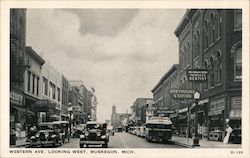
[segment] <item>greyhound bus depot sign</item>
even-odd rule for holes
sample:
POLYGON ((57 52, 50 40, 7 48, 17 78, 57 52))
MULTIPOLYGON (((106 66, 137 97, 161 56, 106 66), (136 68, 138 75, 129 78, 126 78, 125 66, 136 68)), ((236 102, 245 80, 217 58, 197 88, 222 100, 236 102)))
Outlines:
POLYGON ((190 89, 172 89, 168 92, 170 92, 171 95, 172 93, 172 98, 175 99, 193 99, 194 97, 194 93, 197 91, 190 89))

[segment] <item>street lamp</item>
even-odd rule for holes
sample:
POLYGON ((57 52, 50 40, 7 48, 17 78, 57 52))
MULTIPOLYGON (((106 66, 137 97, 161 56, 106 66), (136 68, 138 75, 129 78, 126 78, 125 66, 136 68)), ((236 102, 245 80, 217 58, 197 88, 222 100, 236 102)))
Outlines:
POLYGON ((198 130, 198 102, 200 98, 200 93, 197 91, 198 92, 194 93, 195 105, 195 136, 194 137, 192 146, 194 147, 197 146, 201 146, 199 145, 198 130))
POLYGON ((69 104, 68 111, 70 114, 70 121, 69 119, 70 127, 70 137, 71 135, 72 128, 71 130, 72 123, 71 116, 72 118, 72 113, 73 109, 71 105, 71 101, 70 103, 69 101, 68 106, 69 104))

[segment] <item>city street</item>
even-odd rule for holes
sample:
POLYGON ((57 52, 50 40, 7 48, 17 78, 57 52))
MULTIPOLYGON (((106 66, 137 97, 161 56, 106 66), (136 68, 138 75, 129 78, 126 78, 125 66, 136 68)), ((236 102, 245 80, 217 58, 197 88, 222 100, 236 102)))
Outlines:
MULTIPOLYGON (((145 139, 138 137, 128 133, 122 132, 124 133, 115 133, 115 135, 114 136, 110 136, 109 148, 181 148, 181 146, 176 145, 170 142, 168 143, 158 143, 150 142, 152 143, 146 142, 146 140, 145 139)), ((72 138, 70 142, 68 143, 62 144, 64 145, 57 147, 60 148, 79 148, 79 138, 72 138)), ((98 148, 102 146, 89 146, 92 147, 96 147, 98 148)))

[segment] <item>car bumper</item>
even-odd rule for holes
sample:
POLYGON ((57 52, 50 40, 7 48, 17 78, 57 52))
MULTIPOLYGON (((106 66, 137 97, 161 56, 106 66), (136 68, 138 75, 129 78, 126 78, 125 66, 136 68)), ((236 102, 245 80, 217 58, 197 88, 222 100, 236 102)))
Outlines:
POLYGON ((92 141, 84 140, 80 140, 80 144, 88 144, 92 145, 105 144, 108 142, 104 141, 92 141))
POLYGON ((40 145, 53 144, 55 142, 53 141, 37 141, 35 142, 30 142, 30 145, 40 145))

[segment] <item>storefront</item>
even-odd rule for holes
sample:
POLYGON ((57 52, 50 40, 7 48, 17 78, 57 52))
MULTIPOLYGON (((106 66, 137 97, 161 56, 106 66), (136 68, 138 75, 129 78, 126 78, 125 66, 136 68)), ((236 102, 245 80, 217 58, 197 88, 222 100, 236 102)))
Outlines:
POLYGON ((178 112, 178 120, 179 128, 178 126, 179 136, 181 136, 185 137, 187 134, 187 129, 188 125, 187 127, 187 122, 188 108, 182 108, 184 109, 180 109, 178 112))
POLYGON ((241 136, 242 124, 241 119, 242 121, 242 109, 241 111, 242 103, 242 97, 240 96, 234 96, 230 98, 231 104, 230 113, 229 111, 229 115, 230 125, 232 129, 233 127, 233 131, 231 135, 231 139, 230 141, 234 143, 241 143, 241 136))
MULTIPOLYGON (((207 111, 209 99, 203 99, 198 102, 197 110, 198 120, 197 118, 198 128, 198 135, 200 139, 207 139, 208 137, 208 113, 207 111)), ((193 103, 191 107, 190 122, 190 126, 191 130, 190 131, 192 134, 195 133, 194 123, 195 115, 195 103, 193 103)))
POLYGON ((25 125, 26 109, 23 105, 23 93, 16 90, 11 90, 10 93, 10 138, 11 144, 13 144, 14 146, 16 138, 20 138, 25 137, 25 125))
POLYGON ((172 122, 173 126, 173 132, 174 134, 178 134, 179 133, 178 130, 179 126, 178 119, 178 113, 173 113, 169 115, 170 118, 172 122))
POLYGON ((220 99, 211 100, 210 102, 208 115, 209 127, 209 140, 221 141, 223 139, 224 125, 225 120, 224 119, 225 102, 225 98, 218 98, 220 99))

